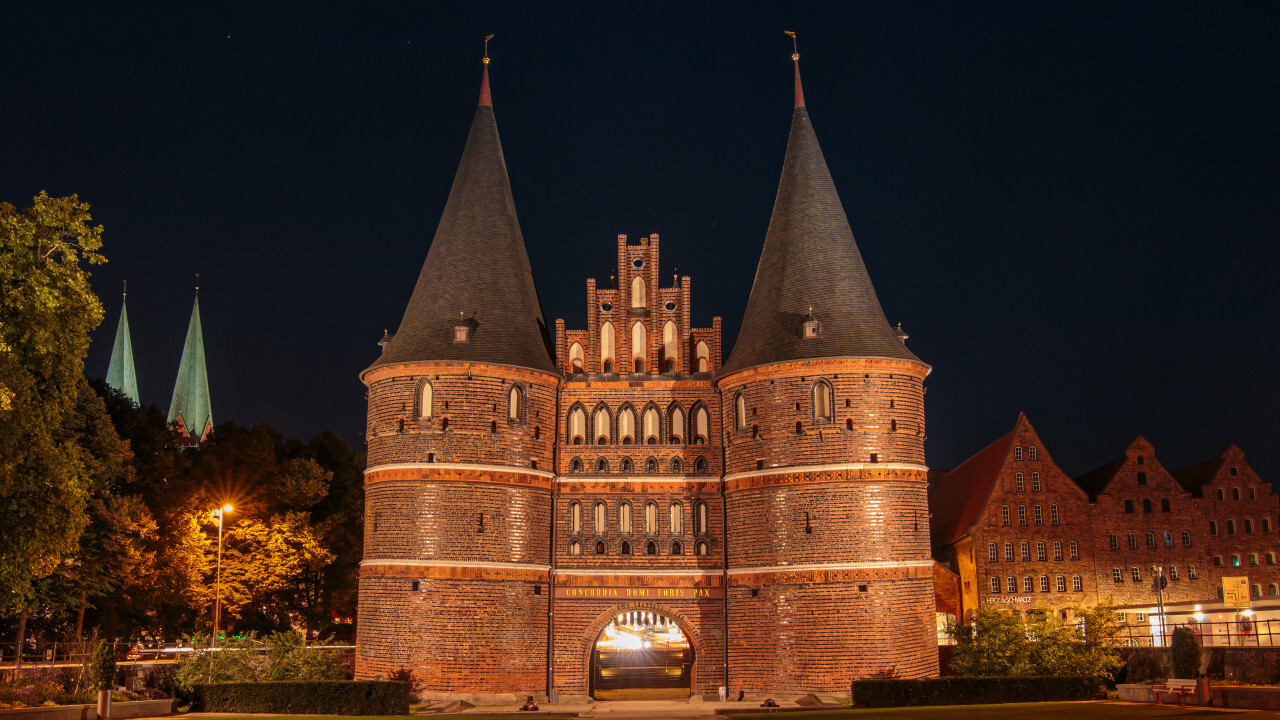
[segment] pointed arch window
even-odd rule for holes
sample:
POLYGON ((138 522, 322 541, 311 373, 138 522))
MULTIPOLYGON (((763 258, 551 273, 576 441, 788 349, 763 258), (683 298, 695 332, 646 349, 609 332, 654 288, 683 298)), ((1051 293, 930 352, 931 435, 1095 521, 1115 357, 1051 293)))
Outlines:
POLYGON ((672 407, 669 412, 670 424, 670 442, 674 444, 683 444, 684 440, 685 424, 685 416, 683 411, 678 405, 672 407))
POLYGON ((695 364, 696 372, 703 373, 710 371, 709 362, 709 346, 703 341, 699 341, 696 346, 695 351, 695 364))
POLYGON ((581 543, 575 540, 570 542, 568 546, 569 554, 574 556, 581 555, 581 543))
POLYGON ((812 400, 813 416, 816 421, 832 421, 833 392, 830 384, 825 380, 817 380, 812 387, 812 400))
MULTIPOLYGON (((695 551, 697 556, 705 556, 709 555, 709 544, 705 541, 698 541, 695 546, 695 551)), ((1274 591, 1275 585, 1272 585, 1273 590, 1272 595, 1276 594, 1274 591)))
POLYGON ((707 444, 709 437, 709 413, 705 406, 699 405, 694 409, 694 421, 693 425, 694 435, 694 444, 707 444))
POLYGON ((694 507, 694 533, 700 535, 708 533, 709 524, 709 505, 704 501, 697 501, 694 507))
POLYGON ((415 398, 418 406, 416 416, 421 419, 427 419, 432 417, 433 409, 433 385, 425 378, 420 381, 419 387, 415 398))
POLYGON ((604 534, 607 530, 607 505, 602 501, 598 501, 594 504, 593 511, 593 526, 596 534, 604 534))
POLYGON ((657 444, 660 431, 660 416, 657 409, 651 406, 645 412, 643 418, 643 431, 646 444, 657 444))
POLYGON ((735 410, 735 427, 740 430, 746 429, 747 424, 745 402, 745 396, 739 391, 735 396, 734 404, 735 410))
POLYGON ((671 548, 671 555, 675 555, 677 556, 683 554, 683 547, 682 543, 678 541, 673 541, 671 548))
POLYGON ((631 555, 631 545, 629 541, 622 541, 620 548, 620 553, 624 555, 631 555))
POLYGON ((627 502, 623 502, 619 508, 619 532, 622 534, 630 534, 632 531, 632 508, 631 504, 627 502))
POLYGON ((596 471, 600 473, 605 473, 609 471, 609 463, 606 457, 599 457, 596 463, 596 471))
POLYGON ((581 445, 585 443, 586 431, 586 421, 585 412, 581 406, 570 409, 568 421, 568 436, 567 440, 574 445, 581 445))
POLYGON ((579 534, 582 530, 582 505, 579 501, 574 501, 569 504, 568 513, 569 530, 570 534, 579 534))
POLYGON ((664 363, 676 363, 670 367, 671 371, 677 368, 680 354, 679 349, 679 334, 678 329, 675 323, 669 320, 663 325, 663 355, 664 363))
POLYGON ((684 524, 683 505, 679 502, 674 502, 670 505, 669 528, 672 535, 681 535, 684 531, 684 524))
POLYGON ((695 461, 695 465, 694 467, 695 473, 702 474, 707 473, 709 469, 708 463, 705 457, 700 456, 695 461))
POLYGON ((597 408, 594 414, 593 420, 593 424, 595 443, 599 445, 609 444, 611 438, 610 427, 610 417, 607 407, 602 405, 597 408))
POLYGON ((645 505, 644 530, 646 534, 656 534, 658 531, 658 506, 656 502, 648 501, 645 505))
POLYGON ((630 473, 634 471, 634 467, 633 462, 630 457, 624 457, 620 462, 620 471, 624 473, 630 473))
POLYGON ((621 444, 633 444, 635 441, 635 433, 636 423, 634 410, 629 406, 625 406, 618 412, 618 433, 621 444))
POLYGON ((631 354, 636 373, 643 372, 644 368, 644 361, 647 355, 647 343, 645 325, 638 321, 632 325, 631 338, 631 354))
POLYGON ((655 542, 651 541, 646 544, 646 555, 657 555, 657 547, 655 542))
POLYGON ((584 372, 585 362, 585 357, 582 345, 575 341, 570 347, 569 353, 571 372, 576 374, 584 372))
POLYGON ((658 463, 655 457, 651 457, 646 460, 646 472, 651 474, 658 472, 658 463))
POLYGON ((616 332, 614 326, 611 322, 605 322, 601 327, 600 339, 601 344, 600 355, 602 372, 610 372, 615 358, 616 332))
POLYGON ((522 387, 518 385, 513 385, 509 391, 508 396, 508 419, 512 422, 521 422, 524 417, 524 391, 522 387))
POLYGON ((631 308, 643 308, 647 306, 646 293, 646 286, 644 280, 638 276, 633 279, 631 286, 631 308))
POLYGON ((679 473, 683 472, 683 467, 681 459, 677 457, 671 459, 670 464, 670 471, 673 473, 679 473))

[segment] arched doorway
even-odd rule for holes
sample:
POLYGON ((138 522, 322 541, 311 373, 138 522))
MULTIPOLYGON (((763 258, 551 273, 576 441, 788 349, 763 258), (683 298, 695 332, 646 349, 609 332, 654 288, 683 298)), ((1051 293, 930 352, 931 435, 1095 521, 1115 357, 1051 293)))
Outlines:
POLYGON ((674 620, 660 613, 649 610, 628 610, 620 613, 604 626, 591 649, 590 670, 590 689, 592 697, 598 700, 681 699, 689 697, 695 649, 686 634, 674 620))

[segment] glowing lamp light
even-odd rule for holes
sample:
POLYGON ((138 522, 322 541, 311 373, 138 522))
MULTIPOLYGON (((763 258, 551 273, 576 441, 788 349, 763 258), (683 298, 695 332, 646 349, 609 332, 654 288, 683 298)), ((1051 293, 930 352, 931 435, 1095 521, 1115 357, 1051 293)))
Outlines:
POLYGON ((222 511, 228 513, 233 511, 233 506, 229 504, 227 504, 222 507, 222 511))
POLYGON ((1197 610, 1193 616, 1197 622, 1201 622, 1205 619, 1205 615, 1201 612, 1197 610))
POLYGON ((1250 609, 1244 609, 1242 613, 1243 617, 1250 617, 1253 615, 1253 611, 1250 609))

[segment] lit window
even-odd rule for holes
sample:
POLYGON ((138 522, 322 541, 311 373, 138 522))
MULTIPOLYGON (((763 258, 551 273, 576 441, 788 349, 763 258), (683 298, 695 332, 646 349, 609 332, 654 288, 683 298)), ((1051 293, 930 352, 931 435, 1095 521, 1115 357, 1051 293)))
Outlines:
POLYGON ((1052 525, 1060 525, 1060 520, 1058 506, 1055 504, 1050 504, 1050 521, 1052 525))
POLYGON ((1076 541, 1070 541, 1069 547, 1070 557, 1071 560, 1079 560, 1078 545, 1076 541))
POLYGON ((1082 583, 1082 579, 1080 575, 1075 575, 1072 579, 1072 591, 1077 593, 1083 591, 1082 583))
POLYGON ((1233 554, 1231 557, 1231 567, 1239 567, 1241 563, 1239 554, 1233 554))
POLYGON ((1015 490, 1018 492, 1023 492, 1025 488, 1024 485, 1024 474, 1021 472, 1017 472, 1015 476, 1015 490))
POLYGON ((1037 472, 1032 472, 1032 489, 1034 492, 1038 492, 1042 490, 1040 478, 1040 474, 1037 470, 1037 472))
POLYGON ((418 417, 424 419, 431 417, 433 408, 433 386, 428 382, 423 379, 418 395, 418 417))

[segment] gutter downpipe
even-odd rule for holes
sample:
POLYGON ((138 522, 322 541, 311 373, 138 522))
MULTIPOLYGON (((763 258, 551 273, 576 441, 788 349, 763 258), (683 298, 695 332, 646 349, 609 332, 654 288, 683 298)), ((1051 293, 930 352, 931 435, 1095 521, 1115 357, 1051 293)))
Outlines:
POLYGON ((558 507, 558 466, 560 447, 560 429, 559 424, 562 392, 564 380, 559 379, 556 390, 555 416, 552 425, 554 433, 552 439, 552 468, 551 517, 548 582, 547 650, 546 689, 548 704, 553 704, 554 680, 554 599, 555 578, 558 507))

